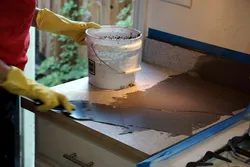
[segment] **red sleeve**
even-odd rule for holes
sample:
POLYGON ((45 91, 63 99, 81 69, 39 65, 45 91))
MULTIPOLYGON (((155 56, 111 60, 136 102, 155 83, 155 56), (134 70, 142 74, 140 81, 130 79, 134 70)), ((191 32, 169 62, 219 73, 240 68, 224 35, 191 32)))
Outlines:
POLYGON ((5 0, 1 2, 0 9, 0 59, 9 65, 13 65, 23 69, 27 61, 26 55, 29 45, 29 30, 31 25, 36 4, 36 0, 5 0))

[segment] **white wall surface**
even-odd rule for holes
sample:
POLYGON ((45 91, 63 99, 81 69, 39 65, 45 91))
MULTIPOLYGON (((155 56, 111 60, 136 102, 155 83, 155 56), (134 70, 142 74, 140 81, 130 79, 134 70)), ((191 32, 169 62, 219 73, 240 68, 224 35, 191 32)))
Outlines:
POLYGON ((158 0, 148 0, 148 27, 152 28, 173 34, 185 37, 207 43, 226 48, 250 54, 250 0, 193 0, 191 9, 158 0))

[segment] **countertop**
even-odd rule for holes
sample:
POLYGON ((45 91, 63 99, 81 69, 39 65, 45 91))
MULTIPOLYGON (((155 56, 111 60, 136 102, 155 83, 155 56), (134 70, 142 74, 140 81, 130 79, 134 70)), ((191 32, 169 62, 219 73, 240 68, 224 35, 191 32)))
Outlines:
MULTIPOLYGON (((27 99, 22 98, 22 107, 35 113, 42 118, 47 119, 65 129, 81 137, 85 138, 106 149, 114 152, 137 163, 142 161, 179 141, 189 137, 184 135, 173 136, 169 133, 161 132, 153 130, 147 130, 130 134, 120 135, 124 130, 124 128, 90 121, 79 121, 68 118, 64 115, 53 112, 37 112, 27 99)), ((109 104, 114 102, 114 98, 121 97, 126 97, 126 94, 138 91, 143 91, 168 78, 171 79, 170 76, 179 74, 164 68, 158 67, 144 63, 142 63, 142 71, 136 74, 136 86, 121 90, 116 91, 108 90, 102 90, 90 85, 88 81, 88 77, 53 87, 52 89, 58 92, 65 94, 69 100, 88 100, 94 103, 109 104)), ((222 116, 219 121, 226 120, 229 116, 222 116)), ((197 129, 196 132, 200 131, 205 128, 197 129)))
MULTIPOLYGON (((133 161, 138 162, 146 159, 151 155, 160 151, 168 146, 174 138, 169 141, 169 134, 152 130, 145 131, 122 135, 119 134, 124 131, 124 128, 90 121, 79 121, 68 118, 64 115, 53 112, 37 112, 26 98, 22 98, 22 107, 33 112, 40 117, 47 119, 63 128, 68 130, 99 145, 104 148, 115 152, 133 161)), ((114 97, 122 97, 129 93, 149 88, 173 74, 175 73, 166 69, 143 63, 142 66, 143 70, 137 73, 136 80, 136 86, 116 91, 99 89, 89 84, 88 77, 80 79, 60 85, 51 88, 52 89, 65 95, 66 95, 69 100, 88 100, 94 103, 108 104, 114 101, 114 97)))

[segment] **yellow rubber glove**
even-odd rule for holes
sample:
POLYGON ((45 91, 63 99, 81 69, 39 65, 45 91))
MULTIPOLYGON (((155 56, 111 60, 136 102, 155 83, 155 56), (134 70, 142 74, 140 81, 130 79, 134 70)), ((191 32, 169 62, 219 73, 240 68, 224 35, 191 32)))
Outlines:
POLYGON ((55 34, 64 35, 68 37, 76 42, 81 45, 83 45, 85 44, 84 40, 86 36, 85 31, 89 28, 100 28, 100 25, 93 22, 82 22, 72 21, 63 16, 56 14, 49 10, 45 8, 46 9, 42 9, 38 12, 36 20, 37 27, 38 29, 53 33, 55 34))
POLYGON ((36 108, 39 111, 48 111, 60 105, 62 105, 67 111, 71 113, 74 108, 75 110, 75 106, 74 106, 68 102, 67 98, 65 96, 54 91, 49 88, 42 85, 33 80, 26 78, 22 70, 12 66, 10 71, 8 72, 7 77, 7 78, 0 86, 7 90, 9 92, 18 95, 25 96, 31 99, 35 100, 39 100, 44 103, 36 108))

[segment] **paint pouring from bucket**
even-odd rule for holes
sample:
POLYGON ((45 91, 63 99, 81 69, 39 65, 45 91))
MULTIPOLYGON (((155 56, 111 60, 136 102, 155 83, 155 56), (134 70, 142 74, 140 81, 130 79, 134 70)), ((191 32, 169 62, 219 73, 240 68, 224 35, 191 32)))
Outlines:
POLYGON ((86 32, 86 38, 85 40, 88 48, 89 70, 89 83, 99 88, 106 89, 117 90, 125 88, 135 84, 135 80, 136 72, 141 70, 140 64, 139 55, 142 45, 142 34, 137 30, 133 29, 114 26, 103 26, 99 29, 90 28, 86 32))

